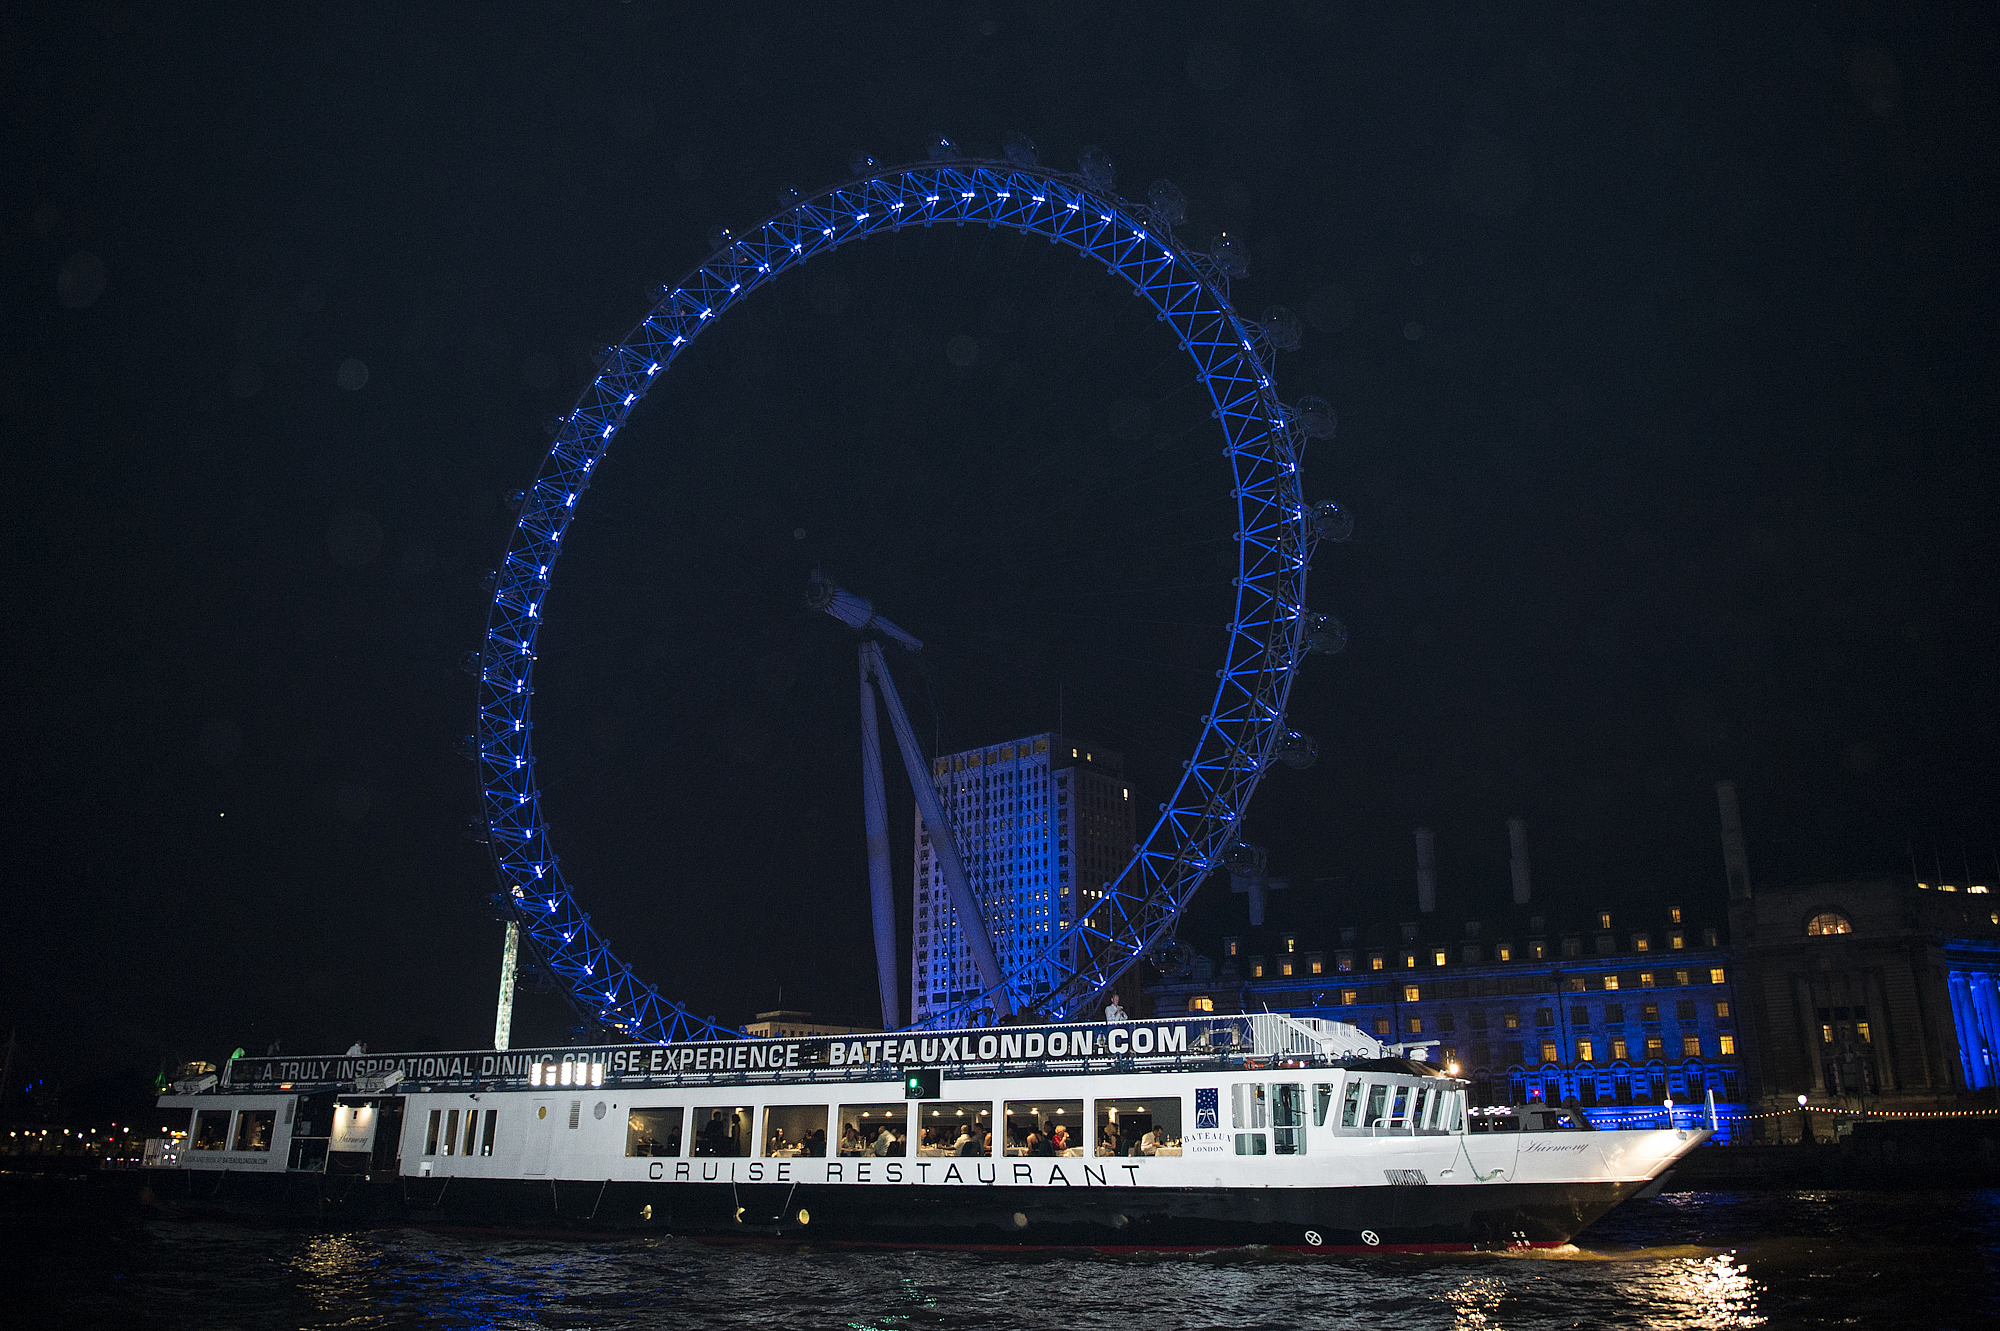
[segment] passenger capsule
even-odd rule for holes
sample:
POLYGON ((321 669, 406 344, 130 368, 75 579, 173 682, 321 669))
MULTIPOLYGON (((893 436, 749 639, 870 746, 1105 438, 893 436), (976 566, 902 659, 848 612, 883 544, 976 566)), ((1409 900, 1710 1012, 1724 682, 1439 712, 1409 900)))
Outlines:
POLYGON ((1316 396, 1304 396, 1299 399, 1297 405, 1298 417, 1308 436, 1317 439, 1333 438, 1337 428, 1337 413, 1326 399, 1316 396))
POLYGON ((1113 161, 1107 153, 1095 145, 1085 147, 1079 155, 1078 168, 1087 185, 1096 190, 1108 193, 1113 190, 1115 174, 1113 161))
POLYGON ((1016 131, 1007 135, 1003 145, 1003 152, 1008 161, 1014 166, 1025 169, 1035 168, 1038 164, 1038 150, 1033 140, 1024 133, 1016 131))
POLYGON ((1320 539, 1336 542, 1344 542, 1351 537, 1354 525, 1352 514, 1335 501, 1323 501, 1313 506, 1310 519, 1320 539))
POLYGON ((1240 240, 1226 232, 1221 232, 1212 240, 1209 253, 1217 269, 1225 276, 1233 279, 1248 275, 1249 265, 1247 249, 1240 240))
POLYGON ((1308 652, 1322 654, 1336 654, 1343 651, 1348 641, 1348 632, 1345 625, 1332 615, 1315 614, 1308 616, 1304 641, 1308 652))
POLYGON ((1148 191, 1148 199, 1151 210, 1158 221, 1169 226, 1179 225, 1186 220, 1188 203, 1185 194, 1169 180, 1161 179, 1153 182, 1148 191))
POLYGON ((1302 327, 1298 316, 1286 307, 1273 305, 1265 310, 1259 325, 1273 348, 1283 351, 1293 351, 1298 349, 1302 341, 1302 327))

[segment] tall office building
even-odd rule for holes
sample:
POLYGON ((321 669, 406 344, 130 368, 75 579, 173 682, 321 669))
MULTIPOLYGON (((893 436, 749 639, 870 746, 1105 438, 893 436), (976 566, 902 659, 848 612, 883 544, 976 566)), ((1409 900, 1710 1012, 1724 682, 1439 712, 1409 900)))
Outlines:
MULTIPOLYGON (((1133 791, 1123 774, 1122 755, 1071 737, 1048 733, 938 757, 932 773, 1002 968, 1011 974, 1046 951, 1082 911, 1088 911, 1130 859, 1136 836, 1133 791)), ((915 826, 912 1020, 920 1021, 978 993, 978 979, 949 900, 946 886, 919 814, 915 826)), ((1017 1005, 1027 1004, 1049 991, 1047 982, 1028 979, 1013 994, 1017 1005)))

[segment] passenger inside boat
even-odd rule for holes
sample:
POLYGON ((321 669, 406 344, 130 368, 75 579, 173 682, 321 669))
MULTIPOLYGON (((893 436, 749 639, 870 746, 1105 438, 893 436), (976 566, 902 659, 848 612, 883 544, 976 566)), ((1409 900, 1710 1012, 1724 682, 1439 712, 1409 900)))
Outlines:
POLYGON ((628 1131, 626 1153, 627 1157, 678 1157, 681 1152, 682 1126, 684 1111, 681 1107, 635 1107, 628 1112, 628 1131))
POLYGON ((748 1128, 751 1110, 749 1106, 696 1107, 692 1121, 700 1125, 691 1154, 698 1156, 747 1156, 751 1154, 751 1139, 748 1128))
POLYGON ((839 1148, 841 1156, 903 1157, 909 1153, 907 1136, 908 1108, 906 1102, 868 1105, 844 1105, 840 1107, 841 1132, 839 1148))
POLYGON ((1083 1131, 1083 1102, 1079 1100, 1055 1101, 1010 1101, 1005 1104, 1006 1154, 1010 1156, 1081 1156, 1085 1154, 1083 1131))
POLYGON ((992 1118, 991 1102, 922 1102, 918 1107, 919 1133, 917 1155, 927 1157, 974 1156, 991 1153, 982 1144, 990 1138, 992 1118))
POLYGON ((1096 1155, 1117 1157, 1176 1156, 1181 1154, 1180 1098, 1170 1096, 1144 1100, 1096 1101, 1097 1136, 1096 1155))

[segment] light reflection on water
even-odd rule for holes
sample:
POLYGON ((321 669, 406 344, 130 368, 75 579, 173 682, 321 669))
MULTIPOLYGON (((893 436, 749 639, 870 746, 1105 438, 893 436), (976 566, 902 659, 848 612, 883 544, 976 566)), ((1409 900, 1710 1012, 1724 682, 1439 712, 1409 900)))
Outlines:
POLYGON ((707 1246, 674 1239, 574 1239, 389 1229, 347 1235, 156 1220, 120 1226, 2 1216, 4 1249, 31 1278, 27 1307, 46 1301, 50 1325, 178 1328, 487 1328, 824 1327, 850 1331, 916 1331, 925 1327, 1145 1331, 1174 1327, 1377 1327, 1523 1331, 1559 1327, 1717 1328, 1819 1326, 1972 1327, 2000 1317, 2000 1193, 1914 1194, 1680 1194, 1626 1207, 1565 1249, 1513 1254, 1315 1258, 1248 1250, 1202 1256, 1009 1255, 707 1246))

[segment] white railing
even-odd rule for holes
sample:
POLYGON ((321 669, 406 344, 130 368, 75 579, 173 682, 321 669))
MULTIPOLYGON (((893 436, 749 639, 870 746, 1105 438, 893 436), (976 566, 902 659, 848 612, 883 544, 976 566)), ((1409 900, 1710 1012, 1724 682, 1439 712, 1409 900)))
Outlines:
POLYGON ((1370 1058, 1386 1056, 1387 1050, 1378 1042, 1351 1024, 1314 1018, 1298 1018, 1276 1013, 1259 1013, 1250 1015, 1253 1035, 1253 1054, 1258 1057, 1332 1059, 1355 1057, 1370 1058))

